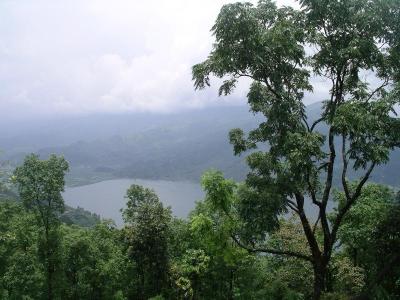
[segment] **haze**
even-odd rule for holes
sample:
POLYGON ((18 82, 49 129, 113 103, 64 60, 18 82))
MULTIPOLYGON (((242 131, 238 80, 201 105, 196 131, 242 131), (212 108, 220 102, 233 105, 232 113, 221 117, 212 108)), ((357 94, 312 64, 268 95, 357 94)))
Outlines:
MULTIPOLYGON (((217 88, 195 93, 191 79, 191 66, 203 60, 210 51, 213 39, 209 31, 222 5, 232 1, 218 0, 192 1, 179 0, 169 1, 105 1, 101 0, 91 1, 66 0, 62 1, 41 0, 37 1, 12 1, 2 0, 0 6, 0 118, 4 120, 55 116, 62 114, 82 114, 103 112, 145 112, 166 113, 224 104, 235 105, 245 103, 245 89, 240 87, 231 97, 222 97, 217 101, 217 88)), ((292 4, 292 1, 279 1, 283 5, 292 4)))

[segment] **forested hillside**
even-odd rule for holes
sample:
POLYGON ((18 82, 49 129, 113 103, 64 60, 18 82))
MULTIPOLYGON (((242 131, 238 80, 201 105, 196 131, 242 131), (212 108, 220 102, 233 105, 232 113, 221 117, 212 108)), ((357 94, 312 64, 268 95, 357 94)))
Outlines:
POLYGON ((243 179, 247 170, 243 158, 232 156, 232 149, 227 138, 229 130, 238 124, 249 129, 256 125, 257 119, 253 118, 246 107, 234 107, 212 108, 196 111, 190 111, 167 115, 135 114, 94 116, 80 118, 76 120, 67 119, 60 122, 52 121, 44 122, 36 127, 32 125, 29 134, 16 128, 11 138, 0 137, 0 148, 4 150, 2 157, 14 165, 20 163, 25 155, 31 152, 39 153, 44 158, 53 153, 64 155, 71 165, 71 172, 68 178, 68 182, 76 184, 105 179, 126 177, 148 179, 190 180, 198 182, 202 173, 209 168, 219 168, 235 179, 243 179))
MULTIPOLYGON (((6 135, 0 136, 0 149, 4 149, 1 158, 7 160, 14 166, 21 162, 26 154, 33 152, 45 158, 54 153, 65 156, 70 164, 70 172, 67 176, 67 184, 78 185, 114 178, 131 178, 199 181, 202 173, 209 169, 214 168, 223 171, 227 176, 236 180, 243 180, 248 170, 244 156, 238 157, 233 155, 233 148, 228 139, 228 133, 233 128, 238 127, 248 131, 255 128, 261 119, 260 115, 252 115, 244 105, 237 107, 221 107, 209 108, 198 111, 190 111, 167 115, 138 114, 100 115, 52 120, 44 120, 27 128, 12 128, 6 135)), ((400 166, 400 153, 397 149, 392 155, 388 164, 377 167, 372 177, 373 181, 400 187, 400 177, 396 174, 400 166)), ((321 113, 321 103, 315 103, 306 108, 309 120, 316 120, 321 113)), ((326 126, 322 124, 320 130, 326 132, 326 126)), ((352 178, 356 178, 356 174, 348 174, 352 178)))
MULTIPOLYGON (((68 214, 68 208, 64 212, 63 201, 55 191, 55 179, 60 181, 62 189, 62 172, 56 177, 58 167, 53 161, 64 162, 62 158, 52 157, 47 161, 40 161, 31 155, 12 177, 24 202, 8 201, 0 196, 0 242, 0 294, 3 299, 48 299, 50 294, 52 299, 274 299, 310 299, 312 295, 312 269, 309 263, 300 259, 283 256, 259 255, 233 243, 231 233, 247 227, 235 216, 227 216, 215 206, 221 200, 230 207, 240 209, 241 204, 235 200, 242 187, 229 180, 225 180, 220 172, 210 172, 203 175, 202 185, 207 194, 206 199, 198 203, 188 219, 178 219, 171 216, 171 209, 163 206, 154 191, 133 184, 126 192, 127 202, 122 214, 125 222, 122 229, 116 227, 112 222, 102 221, 89 228, 79 226, 64 217, 68 214), (52 197, 48 206, 32 201, 36 195, 35 189, 52 197), (42 175, 53 173, 52 180, 42 175)), ((348 299, 343 296, 356 296, 366 288, 373 289, 376 299, 395 299, 398 294, 397 275, 399 271, 397 264, 387 265, 397 259, 396 253, 383 250, 399 247, 400 237, 398 229, 399 196, 385 186, 370 184, 364 190, 359 202, 347 217, 339 234, 343 247, 334 254, 328 284, 332 290, 326 299, 348 299)), ((300 222, 293 216, 279 219, 279 227, 264 246, 274 248, 278 251, 296 250, 305 255, 310 255, 300 222)), ((343 195, 337 194, 338 202, 343 195)))

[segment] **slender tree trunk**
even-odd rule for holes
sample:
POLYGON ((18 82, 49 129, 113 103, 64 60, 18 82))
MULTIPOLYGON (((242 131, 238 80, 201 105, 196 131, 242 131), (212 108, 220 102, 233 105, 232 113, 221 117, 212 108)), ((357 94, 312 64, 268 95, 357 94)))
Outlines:
POLYGON ((325 282, 326 278, 327 268, 326 264, 322 262, 315 262, 314 265, 314 285, 313 300, 318 300, 320 299, 322 294, 325 289, 325 282))
POLYGON ((45 233, 45 244, 46 242, 45 249, 45 256, 47 276, 47 298, 48 300, 52 300, 53 298, 53 274, 51 261, 50 257, 49 232, 49 228, 48 224, 46 224, 45 233))
POLYGON ((53 273, 52 271, 48 261, 47 272, 47 276, 48 294, 48 300, 52 300, 53 298, 53 273))
POLYGON ((232 268, 230 271, 229 289, 229 298, 227 299, 232 300, 233 300, 233 293, 234 277, 234 271, 232 268))
POLYGON ((142 300, 146 299, 145 298, 145 277, 143 269, 142 269, 140 276, 141 285, 140 298, 142 300))

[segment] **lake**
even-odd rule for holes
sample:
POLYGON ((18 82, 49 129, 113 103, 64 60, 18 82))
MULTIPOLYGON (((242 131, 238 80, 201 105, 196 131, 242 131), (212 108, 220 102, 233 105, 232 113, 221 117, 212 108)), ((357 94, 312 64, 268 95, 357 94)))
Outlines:
POLYGON ((135 184, 154 189, 158 196, 165 206, 171 206, 172 211, 175 216, 183 218, 187 217, 188 213, 195 207, 195 201, 204 199, 204 193, 199 184, 190 182, 157 180, 125 179, 117 179, 104 181, 93 184, 76 187, 72 187, 66 188, 63 194, 64 199, 67 205, 74 207, 78 206, 100 215, 103 218, 110 218, 114 220, 119 227, 123 224, 120 209, 125 207, 126 201, 124 197, 128 188, 131 184, 135 184))
MULTIPOLYGON (((70 187, 66 189, 63 195, 66 204, 73 207, 81 207, 91 212, 98 214, 103 218, 110 218, 114 220, 118 226, 122 226, 123 223, 120 209, 125 207, 126 201, 124 197, 128 188, 131 184, 135 184, 154 189, 158 196, 165 206, 170 206, 174 215, 184 219, 195 206, 195 201, 202 200, 205 195, 199 184, 190 182, 178 181, 152 180, 130 179, 116 179, 114 180, 107 180, 93 184, 76 187, 70 187)), ((305 205, 305 210, 311 220, 316 218, 318 215, 316 207, 311 204, 311 200, 307 198, 305 205)), ((332 211, 333 204, 331 202, 327 211, 332 211)))

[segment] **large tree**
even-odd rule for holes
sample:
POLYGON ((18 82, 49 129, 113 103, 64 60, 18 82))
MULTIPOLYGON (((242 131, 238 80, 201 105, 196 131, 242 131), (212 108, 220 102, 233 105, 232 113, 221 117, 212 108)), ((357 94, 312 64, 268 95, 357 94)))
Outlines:
POLYGON ((17 186, 20 197, 25 207, 34 213, 40 233, 39 252, 41 260, 45 267, 47 288, 47 298, 50 300, 56 297, 56 288, 55 283, 57 275, 60 274, 60 236, 59 227, 60 223, 59 219, 60 215, 64 210, 64 202, 61 194, 64 190, 65 181, 64 180, 65 174, 68 170, 68 163, 64 158, 53 155, 47 160, 40 160, 37 155, 32 154, 26 157, 23 164, 15 169, 13 179, 17 186))
POLYGON ((161 294, 167 282, 167 275, 169 266, 168 247, 168 239, 171 220, 171 209, 164 207, 154 190, 137 185, 131 185, 126 194, 127 202, 127 207, 122 211, 125 224, 124 230, 126 243, 128 246, 128 256, 134 261, 138 278, 137 282, 138 290, 134 297, 138 299, 147 299, 161 294))
POLYGON ((230 140, 234 147, 235 155, 253 149, 247 160, 251 170, 246 179, 246 187, 240 192, 241 200, 237 211, 243 223, 241 232, 232 236, 239 245, 253 251, 292 256, 309 261, 314 269, 314 299, 319 299, 324 290, 327 270, 342 222, 349 210, 356 202, 375 167, 388 161, 390 152, 400 144, 400 122, 395 113, 395 107, 400 101, 400 89, 398 81, 400 77, 400 2, 396 0, 299 0, 300 9, 285 7, 278 8, 273 1, 261 0, 256 6, 249 3, 236 3, 223 6, 212 30, 216 40, 208 57, 204 62, 193 66, 193 79, 197 90, 209 86, 211 75, 224 79, 218 93, 227 95, 231 93, 240 78, 250 78, 251 84, 247 96, 251 111, 264 116, 266 120, 246 135, 240 128, 230 131, 230 140), (292 210, 300 219, 311 254, 298 253, 262 247, 269 234, 277 228, 279 214, 292 210), (334 218, 329 219, 327 212, 328 203, 332 200, 332 187, 337 177, 345 196, 344 204, 340 206, 334 218), (303 102, 310 95, 323 101, 321 116, 315 120, 308 120, 303 102), (319 212, 315 221, 305 211, 305 201, 310 201, 319 212), (356 185, 350 185, 348 179, 350 168, 360 175, 356 185), (322 229, 322 239, 318 238, 314 229, 319 225, 322 229), (324 84, 316 83, 311 78, 324 79, 324 84), (313 93, 325 88, 325 92, 313 93))

